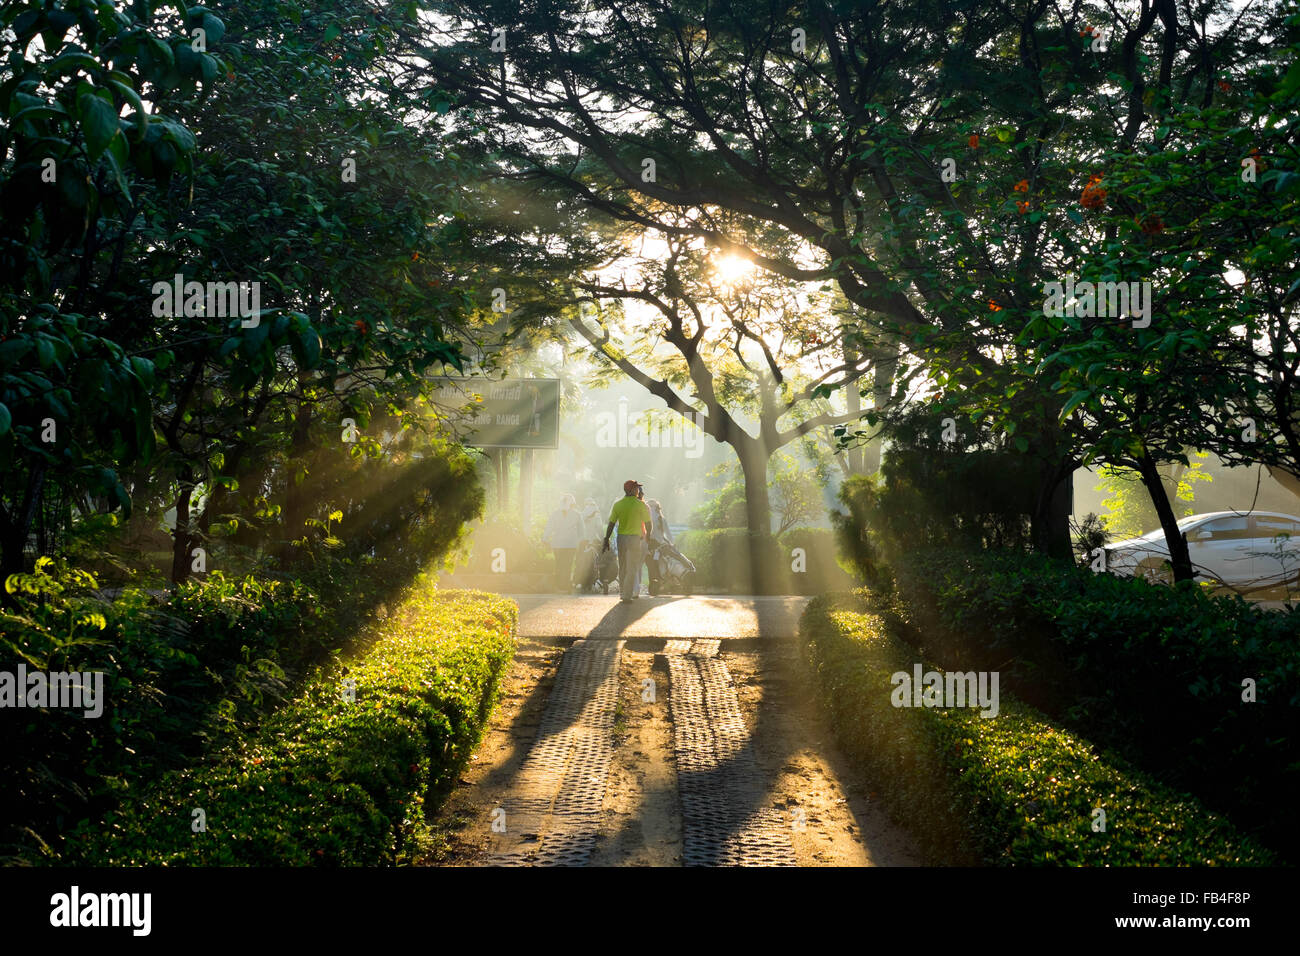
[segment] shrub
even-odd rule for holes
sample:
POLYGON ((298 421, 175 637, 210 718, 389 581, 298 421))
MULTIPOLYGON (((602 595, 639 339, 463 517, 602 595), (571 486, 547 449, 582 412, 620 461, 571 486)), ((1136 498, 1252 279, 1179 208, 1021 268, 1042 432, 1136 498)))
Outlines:
POLYGON ((864 593, 815 597, 800 620, 800 636, 840 743, 871 774, 889 812, 911 829, 923 851, 935 862, 1012 865, 1262 865, 1274 862, 1270 853, 1189 797, 1171 790, 1059 726, 1035 710, 1001 693, 999 716, 982 719, 974 709, 896 708, 891 704, 891 674, 911 671, 916 658, 898 638, 887 618, 873 612, 864 593), (1093 810, 1099 807, 1107 812, 1106 832, 1093 832, 1093 810))
POLYGON ((696 587, 700 589, 718 589, 733 593, 780 593, 788 588, 789 562, 783 555, 782 548, 775 537, 755 535, 743 528, 723 528, 721 529, 686 531, 678 539, 678 548, 697 566, 696 587))
POLYGON ((837 560, 837 548, 834 534, 831 530, 818 528, 793 528, 778 537, 781 553, 787 569, 792 592, 799 594, 819 594, 831 590, 841 590, 851 587, 854 582, 837 560), (803 573, 794 572, 792 566, 794 548, 802 548, 805 555, 806 567, 803 573))
POLYGON ((1039 555, 945 551, 920 552, 896 561, 899 613, 943 664, 964 669, 1002 666, 1007 686, 1080 732, 1198 796, 1247 827, 1262 827, 1267 841, 1288 856, 1295 856, 1300 835, 1293 815, 1281 811, 1281 794, 1296 793, 1300 782, 1300 611, 1264 611, 1235 596, 1215 596, 1198 587, 1170 587, 1093 572, 1039 555), (1243 703, 1243 677, 1255 680, 1257 701, 1243 703))
POLYGON ((68 861, 83 865, 373 865, 395 861, 410 836, 451 789, 482 735, 497 696, 501 674, 513 655, 517 608, 511 601, 479 592, 425 590, 411 599, 383 628, 369 652, 348 666, 328 666, 309 682, 301 696, 272 716, 254 738, 193 767, 168 773, 154 786, 128 800, 102 824, 86 820, 77 826, 68 861), (192 813, 204 809, 207 832, 192 832, 192 813), (355 681, 355 701, 347 700, 342 690, 344 676, 355 681))
POLYGON ((219 573, 186 585, 160 602, 141 591, 127 590, 108 602, 87 591, 94 578, 44 559, 31 574, 10 577, 15 605, 0 611, 0 669, 12 671, 20 660, 33 670, 103 672, 103 716, 96 718, 57 708, 28 711, 0 749, 0 772, 7 781, 0 818, 8 829, 0 837, 6 847, 44 843, 48 854, 69 820, 104 810, 134 782, 177 764, 214 739, 255 722, 284 692, 293 676, 322 655, 332 639, 317 595, 302 584, 245 578, 229 580, 219 573))

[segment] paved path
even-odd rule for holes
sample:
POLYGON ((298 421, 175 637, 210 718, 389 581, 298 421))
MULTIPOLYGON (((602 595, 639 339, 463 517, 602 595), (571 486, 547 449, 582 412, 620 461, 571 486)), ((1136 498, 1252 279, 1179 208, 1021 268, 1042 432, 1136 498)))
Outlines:
POLYGON ((797 634, 797 622, 809 598, 790 596, 743 596, 641 597, 629 604, 621 604, 616 595, 510 595, 520 606, 520 637, 529 638, 585 637, 590 638, 714 638, 721 639, 770 638, 793 639, 797 634))
POLYGON ((519 648, 489 733, 445 812, 450 862, 498 866, 670 865, 747 866, 916 864, 910 841, 871 801, 871 785, 838 755, 818 708, 795 638, 805 597, 645 597, 623 606, 612 596, 522 595, 519 648))

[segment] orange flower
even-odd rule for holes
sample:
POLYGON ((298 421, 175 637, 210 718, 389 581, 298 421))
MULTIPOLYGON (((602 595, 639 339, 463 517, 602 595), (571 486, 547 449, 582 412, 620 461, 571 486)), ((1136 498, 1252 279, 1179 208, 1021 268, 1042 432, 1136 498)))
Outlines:
POLYGON ((1232 91, 1232 84, 1226 81, 1221 80, 1217 82, 1217 88, 1222 92, 1226 93, 1232 91))
POLYGON ((1027 179, 1023 179, 1014 186, 1014 191, 1019 192, 1028 192, 1029 188, 1029 184, 1027 179))
POLYGON ((1090 179, 1088 184, 1081 193, 1080 203, 1084 208, 1093 209, 1099 209, 1104 206, 1106 195, 1106 190, 1100 186, 1103 178, 1100 174, 1094 174, 1090 179))
POLYGON ((354 327, 363 335, 368 333, 368 326, 364 321, 359 319, 354 322, 354 327))
POLYGON ((978 148, 979 144, 979 138, 978 134, 972 134, 968 139, 968 146, 971 148, 978 148))
POLYGON ((995 299, 989 299, 988 301, 989 307, 991 311, 1001 311, 1002 307, 996 303, 995 299))
POLYGON ((1026 200, 1027 201, 1017 201, 1016 205, 1017 205, 1020 214, 1023 215, 1029 210, 1030 203, 1026 200))

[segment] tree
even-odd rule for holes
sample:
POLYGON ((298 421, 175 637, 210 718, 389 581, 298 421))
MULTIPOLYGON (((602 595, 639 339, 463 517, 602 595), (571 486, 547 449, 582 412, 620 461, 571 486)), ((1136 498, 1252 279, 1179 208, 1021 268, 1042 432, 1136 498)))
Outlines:
POLYGON ((578 281, 577 286, 592 296, 648 305, 661 323, 652 337, 640 332, 626 341, 616 341, 606 313, 596 310, 594 327, 583 311, 569 320, 572 328, 596 350, 596 354, 665 402, 668 407, 735 451, 744 478, 746 527, 761 538, 771 534, 771 511, 768 484, 768 460, 779 449, 816 430, 857 420, 857 411, 834 412, 824 397, 863 375, 868 370, 868 359, 859 355, 851 366, 839 359, 845 350, 835 347, 845 332, 831 313, 814 302, 799 302, 788 281, 731 282, 718 269, 741 269, 734 261, 724 266, 694 254, 687 244, 672 239, 662 262, 641 261, 637 270, 644 285, 634 289, 594 277, 578 281), (756 421, 752 431, 745 428, 742 417, 756 421), (800 371, 820 360, 816 372, 800 371))
MULTIPOLYGON (((1067 400, 1026 358, 1035 350, 1018 335, 1041 305, 1043 284, 1091 264, 1100 239, 1114 239, 1111 223, 1088 223, 1077 206, 1081 188, 1098 195, 1097 156, 1164 148, 1173 105, 1212 102, 1222 73, 1283 61, 1270 42, 1282 29, 1279 5, 1237 11, 1218 3, 1187 11, 1166 0, 1143 0, 1127 9, 1076 3, 1061 13, 1045 1, 972 9, 945 4, 872 5, 817 3, 809 11, 747 2, 665 4, 647 0, 613 7, 585 21, 563 4, 540 3, 523 12, 505 3, 435 3, 437 33, 415 26, 404 31, 417 61, 406 80, 411 88, 434 87, 455 96, 458 112, 492 118, 483 135, 517 175, 560 186, 607 217, 743 255, 774 274, 799 283, 833 279, 856 310, 864 343, 892 342, 906 351, 900 362, 923 362, 942 390, 964 393, 969 409, 986 408, 1039 470, 1032 525, 1039 548, 1069 555, 1067 480, 1080 460, 1079 444, 1059 414, 1067 400), (735 223, 760 224, 753 246, 732 230, 735 223), (504 30, 505 49, 491 47, 492 30, 504 30), (773 231, 788 237, 784 247, 767 244, 773 231), (813 255, 788 255, 803 244, 813 255)), ((1146 454, 1157 462, 1165 448, 1153 440, 1146 454)))

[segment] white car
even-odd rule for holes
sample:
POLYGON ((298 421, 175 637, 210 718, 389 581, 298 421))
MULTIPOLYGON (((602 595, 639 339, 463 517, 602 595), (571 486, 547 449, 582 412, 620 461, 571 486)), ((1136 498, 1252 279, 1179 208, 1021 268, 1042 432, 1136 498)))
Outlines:
MULTIPOLYGON (((1198 580, 1219 582, 1244 592, 1254 592, 1300 583, 1300 517, 1272 512, 1239 513, 1229 511, 1193 515, 1178 521, 1178 527, 1187 540, 1189 553, 1198 580)), ((1167 564, 1169 552, 1163 531, 1158 529, 1140 537, 1106 544, 1106 570, 1122 576, 1142 575, 1154 580, 1169 580, 1173 576, 1167 564)))

